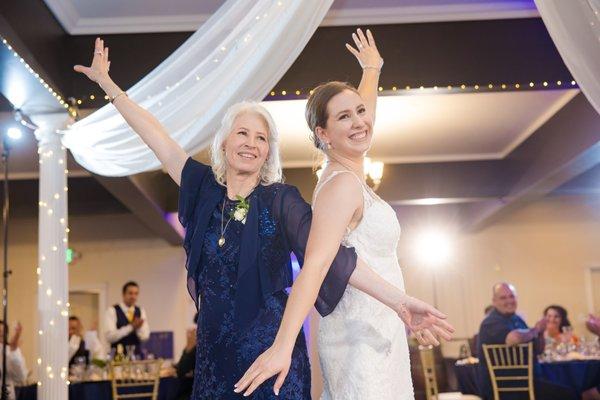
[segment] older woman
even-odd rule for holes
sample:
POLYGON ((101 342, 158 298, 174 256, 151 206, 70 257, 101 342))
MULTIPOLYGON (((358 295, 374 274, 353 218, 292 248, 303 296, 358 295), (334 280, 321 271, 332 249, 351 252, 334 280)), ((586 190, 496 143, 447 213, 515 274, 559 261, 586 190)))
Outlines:
MULTIPOLYGON (((190 159, 154 117, 127 97, 108 75, 108 49, 98 37, 91 67, 75 66, 76 70, 99 84, 131 127, 154 152, 175 182, 180 186, 179 218, 186 231, 184 245, 187 255, 188 289, 199 307, 197 357, 193 399, 221 399, 240 398, 233 391, 234 382, 260 353, 266 350, 274 340, 287 300, 285 289, 292 283, 289 253, 293 250, 302 265, 311 218, 311 207, 304 201, 295 187, 280 183, 282 174, 278 150, 278 134, 272 119, 266 109, 256 103, 238 103, 228 110, 216 135, 211 149, 212 167, 190 159)), ((322 316, 330 313, 341 297, 348 281, 395 308, 393 291, 378 291, 376 284, 386 284, 380 279, 366 279, 373 271, 360 263, 356 269, 356 252, 352 249, 342 248, 333 261, 315 304, 322 316)), ((294 341, 289 379, 282 389, 283 399, 310 399, 310 370, 304 336, 297 332, 294 341)), ((274 398, 273 392, 266 386, 255 393, 254 398, 267 399, 274 398)), ((416 303, 409 311, 423 312, 423 304, 416 303)))

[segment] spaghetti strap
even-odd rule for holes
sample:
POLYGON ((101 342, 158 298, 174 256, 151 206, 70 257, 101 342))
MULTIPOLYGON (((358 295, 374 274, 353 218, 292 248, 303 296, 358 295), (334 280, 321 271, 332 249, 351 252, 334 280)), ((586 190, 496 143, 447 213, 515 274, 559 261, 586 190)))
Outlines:
POLYGON ((318 182, 313 194, 313 199, 312 203, 314 207, 316 200, 318 195, 323 186, 324 186, 333 178, 341 173, 349 173, 355 177, 362 190, 364 195, 368 195, 367 194, 364 182, 352 171, 343 169, 344 170, 338 170, 332 171, 322 182, 318 182))

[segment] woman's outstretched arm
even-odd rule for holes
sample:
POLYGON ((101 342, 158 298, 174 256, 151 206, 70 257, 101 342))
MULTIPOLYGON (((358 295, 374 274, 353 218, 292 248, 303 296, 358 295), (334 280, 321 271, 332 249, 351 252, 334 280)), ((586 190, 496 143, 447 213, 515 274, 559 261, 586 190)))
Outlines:
POLYGON ((373 36, 370 30, 366 31, 366 37, 361 29, 352 35, 356 48, 352 47, 350 44, 346 44, 346 48, 356 57, 363 70, 361 81, 358 87, 358 91, 364 102, 368 113, 370 113, 374 123, 375 120, 377 99, 378 95, 378 90, 379 78, 383 62, 378 50, 373 36))
POLYGON ((89 67, 78 65, 74 66, 75 71, 85 74, 91 80, 95 82, 100 86, 113 102, 113 104, 130 126, 153 151, 173 180, 179 185, 183 168, 188 157, 184 150, 171 138, 165 129, 155 117, 126 96, 122 90, 113 82, 108 73, 110 65, 109 56, 109 48, 105 47, 102 39, 96 38, 93 60, 89 67))

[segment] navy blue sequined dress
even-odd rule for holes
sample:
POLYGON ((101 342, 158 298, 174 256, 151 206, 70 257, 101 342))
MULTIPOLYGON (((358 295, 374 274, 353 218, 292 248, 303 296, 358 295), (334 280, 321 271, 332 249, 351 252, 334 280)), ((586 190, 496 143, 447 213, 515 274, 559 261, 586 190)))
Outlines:
MULTIPOLYGON (((258 315, 249 326, 238 332, 235 322, 235 297, 241 241, 244 224, 231 219, 225 231, 225 244, 220 248, 217 243, 221 232, 222 201, 214 210, 204 235, 203 250, 200 259, 200 273, 195 280, 200 298, 197 339, 197 349, 194 386, 192 399, 242 399, 242 395, 234 393, 234 386, 254 360, 272 344, 280 324, 288 295, 283 290, 271 294, 266 300, 258 315)), ((303 331, 301 332, 293 352, 291 368, 278 398, 273 392, 274 378, 261 385, 250 399, 310 399, 310 368, 303 331)), ((224 223, 227 223, 231 211, 235 206, 236 202, 226 199, 224 223)))

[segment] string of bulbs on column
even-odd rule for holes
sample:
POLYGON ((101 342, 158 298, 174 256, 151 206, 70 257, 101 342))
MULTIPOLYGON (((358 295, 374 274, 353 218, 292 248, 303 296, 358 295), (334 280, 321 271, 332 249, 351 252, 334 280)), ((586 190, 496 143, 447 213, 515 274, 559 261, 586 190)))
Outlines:
MULTIPOLYGON (((46 254, 51 254, 59 251, 62 246, 66 252, 68 245, 68 235, 70 231, 65 217, 60 217, 54 210, 59 207, 58 203, 68 191, 68 187, 65 185, 62 190, 63 193, 56 192, 48 198, 39 201, 39 214, 40 218, 47 218, 58 219, 58 223, 63 227, 63 234, 59 242, 51 243, 47 249, 43 249, 39 257, 39 266, 36 271, 38 276, 38 286, 45 287, 45 292, 42 288, 38 293, 45 293, 47 300, 53 305, 58 308, 61 318, 67 319, 69 316, 69 311, 70 305, 67 299, 58 298, 55 292, 50 284, 46 283, 41 279, 42 269, 46 260, 46 254)), ((64 156, 56 153, 52 150, 43 151, 41 147, 38 151, 40 158, 39 164, 52 163, 56 163, 67 177, 69 171, 66 167, 66 160, 64 156)), ((36 361, 41 373, 45 373, 49 379, 55 379, 55 366, 49 364, 43 367, 44 360, 39 356, 36 361)), ((37 334, 41 336, 45 334, 45 330, 53 329, 57 322, 52 318, 45 327, 41 326, 37 334)), ((60 377, 67 385, 69 384, 67 367, 63 366, 60 370, 60 377)), ((42 381, 37 381, 38 386, 42 386, 42 381)), ((61 150, 65 150, 64 146, 61 146, 61 150)))

